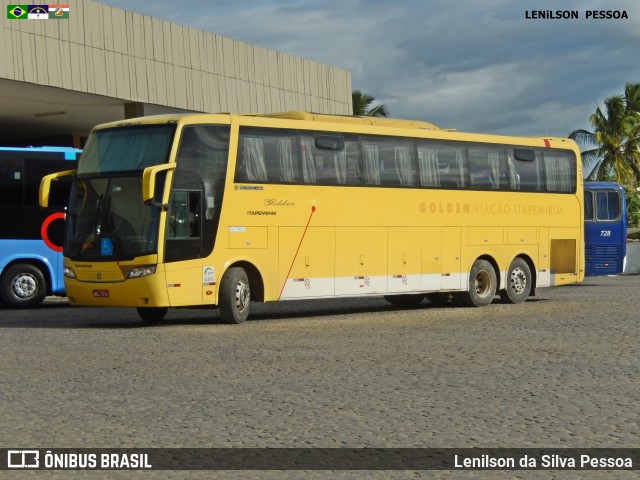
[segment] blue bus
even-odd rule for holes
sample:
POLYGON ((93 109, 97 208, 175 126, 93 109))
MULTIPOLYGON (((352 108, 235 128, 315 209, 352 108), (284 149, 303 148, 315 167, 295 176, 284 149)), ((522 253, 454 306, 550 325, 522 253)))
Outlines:
POLYGON ((62 244, 64 237, 64 214, 60 211, 68 202, 70 183, 60 183, 51 195, 51 200, 57 208, 56 212, 42 210, 38 203, 39 184, 43 176, 57 171, 74 169, 81 150, 67 147, 28 147, 24 148, 0 147, 0 303, 11 308, 28 308, 40 305, 47 295, 64 296, 62 244))
POLYGON ((623 273, 626 254, 626 227, 627 223, 625 193, 621 186, 612 182, 584 182, 585 260, 585 276, 612 275, 623 273))

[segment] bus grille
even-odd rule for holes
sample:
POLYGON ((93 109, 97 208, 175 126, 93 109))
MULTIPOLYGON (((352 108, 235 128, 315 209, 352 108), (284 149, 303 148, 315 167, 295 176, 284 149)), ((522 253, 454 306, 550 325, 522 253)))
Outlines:
POLYGON ((596 269, 618 270, 620 257, 620 248, 616 246, 597 246, 595 249, 595 263, 594 265, 596 269))
POLYGON ((77 277, 78 281, 83 282, 120 282, 125 280, 122 273, 120 270, 116 271, 106 271, 81 271, 77 273, 77 277))

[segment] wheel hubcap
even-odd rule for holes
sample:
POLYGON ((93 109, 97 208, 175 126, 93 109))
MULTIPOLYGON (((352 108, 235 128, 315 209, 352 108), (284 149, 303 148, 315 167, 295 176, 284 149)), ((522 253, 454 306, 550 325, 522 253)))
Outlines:
POLYGON ((513 270, 510 277, 510 285, 512 290, 517 294, 521 294, 524 292, 527 285, 526 275, 523 269, 518 267, 513 270))
POLYGON ((481 297, 487 296, 490 292, 491 281, 490 278, 489 273, 485 271, 481 271, 476 275, 475 280, 475 290, 477 295, 481 297))
POLYGON ((17 298, 23 299, 27 299, 32 297, 36 294, 37 290, 37 282, 35 278, 31 275, 26 274, 22 274, 14 278, 12 285, 12 289, 17 298))
POLYGON ((241 312, 245 310, 249 306, 250 300, 250 290, 249 285, 242 281, 237 284, 236 290, 236 294, 235 298, 236 308, 241 312))

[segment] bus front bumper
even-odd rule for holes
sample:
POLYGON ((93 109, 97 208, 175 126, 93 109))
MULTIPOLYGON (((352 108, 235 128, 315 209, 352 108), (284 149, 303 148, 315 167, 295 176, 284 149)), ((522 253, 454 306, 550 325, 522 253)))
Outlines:
POLYGON ((75 279, 65 278, 65 284, 70 305, 85 306, 141 307, 169 307, 169 300, 163 275, 155 274, 155 278, 147 277, 135 279, 129 279, 118 282, 83 282, 75 279))

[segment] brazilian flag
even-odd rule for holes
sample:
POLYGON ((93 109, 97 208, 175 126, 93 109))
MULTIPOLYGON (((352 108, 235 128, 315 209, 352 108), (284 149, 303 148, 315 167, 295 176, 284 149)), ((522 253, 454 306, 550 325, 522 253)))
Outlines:
POLYGON ((13 5, 9 4, 11 5, 7 5, 7 19, 28 19, 28 5, 13 5))

